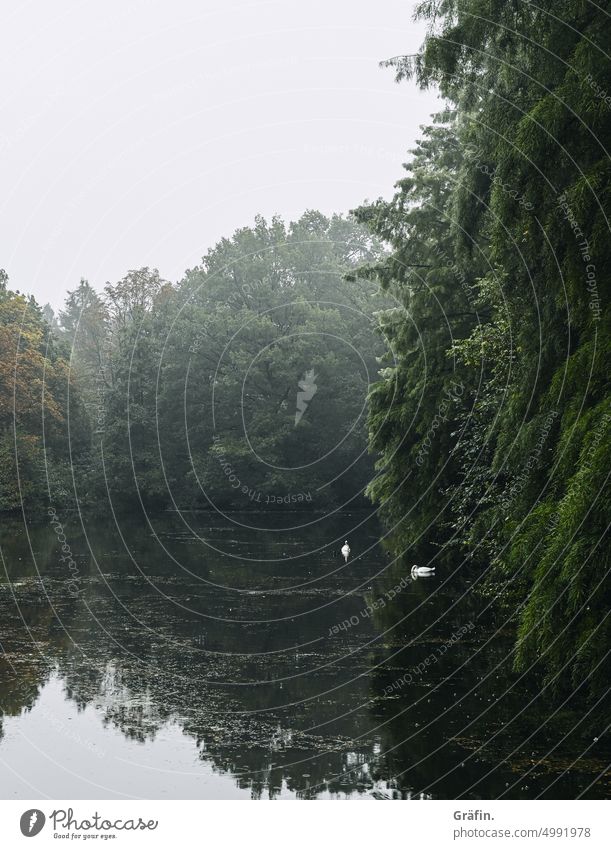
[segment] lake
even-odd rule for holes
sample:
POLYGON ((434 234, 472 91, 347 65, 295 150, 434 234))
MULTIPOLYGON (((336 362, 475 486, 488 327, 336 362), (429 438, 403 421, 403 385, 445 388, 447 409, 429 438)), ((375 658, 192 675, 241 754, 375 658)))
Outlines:
POLYGON ((359 511, 324 516, 311 513, 166 513, 105 522, 94 516, 61 515, 60 510, 47 521, 27 526, 15 519, 2 518, 0 593, 0 797, 5 798, 294 798, 373 799, 596 798, 611 795, 605 769, 610 759, 590 718, 566 709, 554 711, 536 686, 511 671, 512 629, 475 588, 480 577, 462 563, 438 569, 434 577, 410 579, 408 563, 395 563, 381 545, 376 517, 359 511), (347 564, 339 552, 346 537, 353 551, 347 564))

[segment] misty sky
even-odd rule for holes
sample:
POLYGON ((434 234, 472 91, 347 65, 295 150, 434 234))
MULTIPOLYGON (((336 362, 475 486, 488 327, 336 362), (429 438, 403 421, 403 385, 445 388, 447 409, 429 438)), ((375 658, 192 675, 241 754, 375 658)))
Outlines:
POLYGON ((85 276, 97 288, 121 278, 129 268, 155 265, 166 279, 178 280, 186 268, 196 265, 209 246, 260 214, 295 218, 308 208, 344 212, 366 199, 389 195, 421 125, 439 105, 433 92, 419 92, 414 84, 395 84, 392 71, 378 68, 381 59, 418 50, 425 27, 410 20, 414 3, 401 0, 287 0, 243 3, 236 0, 109 0, 98 2, 33 0, 5 5, 2 17, 3 124, 0 130, 0 164, 2 186, 0 266, 8 270, 10 285, 60 307, 65 292, 85 276))

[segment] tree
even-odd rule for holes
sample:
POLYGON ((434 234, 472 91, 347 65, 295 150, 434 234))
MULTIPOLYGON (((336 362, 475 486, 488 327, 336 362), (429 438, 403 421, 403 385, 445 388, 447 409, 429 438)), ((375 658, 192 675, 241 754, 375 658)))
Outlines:
POLYGON ((105 479, 115 497, 142 498, 147 504, 252 508, 262 503, 283 506, 360 502, 372 469, 366 450, 364 406, 369 382, 375 378, 383 345, 374 331, 373 313, 386 303, 375 284, 344 280, 343 275, 360 261, 373 259, 380 251, 375 239, 353 221, 312 211, 288 226, 278 217, 268 223, 259 216, 252 228, 243 228, 208 251, 200 266, 191 270, 176 287, 165 286, 156 273, 143 269, 106 288, 112 346, 113 385, 108 395, 103 443, 105 479))
MULTIPOLYGON (((419 14, 432 23, 422 51, 416 56, 391 60, 399 79, 415 77, 421 85, 437 84, 454 114, 460 162, 445 210, 451 210, 450 249, 432 218, 429 233, 463 273, 470 271, 479 321, 463 329, 447 348, 445 364, 434 346, 430 380, 435 384, 447 370, 448 357, 463 377, 465 402, 455 424, 464 434, 445 457, 455 465, 443 488, 454 530, 460 533, 470 554, 493 559, 492 586, 504 588, 505 600, 515 607, 518 626, 516 668, 525 671, 535 662, 560 692, 584 681, 595 696, 608 678, 609 590, 601 578, 608 564, 604 541, 607 473, 601 456, 608 447, 609 308, 600 295, 609 270, 608 205, 611 165, 602 141, 611 131, 611 113, 600 94, 611 89, 611 79, 604 49, 610 37, 611 19, 597 5, 568 1, 533 5, 445 1, 421 4, 419 14)), ((381 500, 390 498, 391 519, 411 504, 395 492, 414 456, 404 449, 393 456, 414 413, 417 433, 421 416, 416 404, 417 375, 404 368, 399 383, 400 409, 380 436, 371 437, 389 461, 370 491, 381 500)), ((376 205, 358 212, 382 236, 386 227, 395 251, 380 273, 387 286, 407 286, 403 269, 409 259, 422 264, 426 234, 383 214, 380 225, 376 205)), ((411 298, 409 320, 398 319, 390 334, 397 340, 409 339, 409 327, 427 317, 423 307, 411 298)), ((376 426, 390 403, 383 383, 373 391, 371 424, 376 426)), ((410 526, 436 528, 419 502, 408 517, 410 526)), ((426 189, 424 175, 413 175, 416 186, 426 189)), ((423 217, 425 205, 409 187, 423 217)))
POLYGON ((377 474, 367 490, 374 501, 380 504, 382 515, 393 530, 397 552, 420 544, 424 556, 433 556, 432 539, 439 545, 449 539, 450 515, 444 510, 441 495, 457 477, 455 454, 461 439, 457 421, 466 399, 464 377, 455 359, 446 356, 454 340, 469 331, 480 318, 478 306, 474 302, 474 282, 478 263, 463 264, 457 257, 453 242, 453 195, 462 159, 453 115, 439 114, 435 125, 424 129, 423 136, 405 168, 409 175, 397 183, 397 191, 391 202, 379 201, 354 211, 358 220, 367 225, 376 236, 389 242, 393 252, 376 265, 361 267, 359 277, 375 277, 396 297, 398 305, 380 315, 381 331, 388 341, 385 370, 370 394, 369 415, 370 446, 378 453, 377 474))
POLYGON ((9 510, 41 505, 47 496, 57 504, 67 503, 71 496, 71 458, 68 437, 69 420, 73 458, 77 461, 86 446, 86 423, 77 390, 71 379, 66 353, 42 315, 42 311, 33 299, 7 289, 7 275, 2 270, 0 279, 0 509, 9 510))

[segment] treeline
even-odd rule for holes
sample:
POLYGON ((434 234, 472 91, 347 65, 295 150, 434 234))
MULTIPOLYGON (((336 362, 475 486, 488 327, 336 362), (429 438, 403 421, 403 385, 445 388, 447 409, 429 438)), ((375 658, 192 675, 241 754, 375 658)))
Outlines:
POLYGON ((1 496, 0 507, 11 510, 25 504, 29 514, 46 504, 121 509, 208 508, 253 509, 365 505, 364 492, 374 468, 367 450, 366 401, 369 384, 375 380, 384 345, 376 330, 375 313, 390 303, 378 285, 346 281, 346 272, 381 255, 380 243, 352 219, 310 211, 289 226, 277 217, 268 223, 261 218, 209 250, 199 267, 191 269, 176 286, 162 279, 156 269, 134 270, 99 294, 84 280, 71 292, 58 316, 2 286, 0 326, 7 335, 2 352, 3 453, 9 458, 2 471, 8 483, 1 496))
POLYGON ((10 290, 6 273, 0 269, 0 510, 19 510, 25 505, 41 507, 51 490, 61 502, 69 501, 72 493, 72 475, 69 461, 71 452, 79 459, 88 452, 89 443, 87 418, 71 373, 69 347, 54 333, 41 309, 32 298, 10 290))
POLYGON ((371 394, 369 416, 370 443, 380 458, 369 491, 394 534, 394 549, 438 561, 479 563, 487 592, 501 596, 515 615, 517 631, 516 668, 544 667, 549 685, 600 694, 608 687, 610 638, 607 528, 610 437, 608 289, 611 247, 608 219, 611 164, 604 145, 611 134, 611 110, 601 93, 611 92, 609 64, 604 51, 611 38, 610 17, 596 5, 570 2, 536 4, 449 0, 420 7, 432 28, 419 55, 391 60, 398 79, 414 78, 423 86, 436 83, 448 106, 425 131, 391 200, 364 205, 355 217, 393 248, 391 254, 358 272, 363 279, 377 279, 404 307, 386 312, 382 319, 394 356, 371 394))

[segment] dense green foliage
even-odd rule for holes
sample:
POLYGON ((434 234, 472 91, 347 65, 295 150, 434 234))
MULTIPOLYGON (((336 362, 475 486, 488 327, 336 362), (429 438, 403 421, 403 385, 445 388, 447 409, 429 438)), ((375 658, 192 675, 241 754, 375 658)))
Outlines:
POLYGON ((346 281, 344 273, 382 254, 367 230, 351 220, 308 212, 292 225, 258 218, 254 227, 241 229, 209 251, 200 265, 175 286, 163 281, 156 270, 131 271, 117 284, 108 284, 100 297, 85 280, 69 295, 59 319, 59 334, 71 345, 73 366, 93 431, 88 469, 76 483, 80 505, 99 504, 109 498, 115 506, 143 504, 147 507, 214 507, 250 509, 268 505, 324 507, 364 502, 364 491, 373 471, 367 445, 365 404, 370 383, 374 381, 384 345, 376 331, 375 312, 388 305, 388 297, 380 294, 379 286, 346 281))
POLYGON ((392 255, 360 273, 376 277, 403 302, 406 314, 388 313, 384 321, 396 358, 370 396, 371 445, 382 455, 370 492, 393 529, 397 552, 418 544, 437 561, 458 548, 481 563, 489 586, 516 610, 518 637, 515 666, 523 671, 537 661, 557 688, 583 684, 585 690, 600 694, 608 681, 609 609, 607 529, 610 402, 606 390, 609 371, 609 307, 605 299, 611 256, 608 221, 610 160, 603 144, 611 130, 611 111, 603 95, 611 90, 611 79, 603 51, 611 35, 610 18, 595 5, 574 2, 531 4, 448 0, 420 6, 432 29, 419 56, 392 60, 399 79, 415 76, 423 86, 435 82, 449 102, 448 112, 426 131, 392 200, 361 207, 356 216, 393 247, 392 255))
POLYGON ((128 508, 141 504, 155 508, 215 507, 237 509, 365 505, 364 491, 374 469, 367 447, 366 398, 385 346, 378 333, 375 313, 389 305, 378 285, 347 281, 345 273, 383 254, 378 242, 353 220, 310 211, 288 226, 281 219, 261 219, 220 242, 175 286, 161 279, 157 269, 134 270, 99 294, 84 279, 68 296, 60 316, 7 289, 4 277, 0 291, 0 313, 2 510, 41 505, 128 508))

